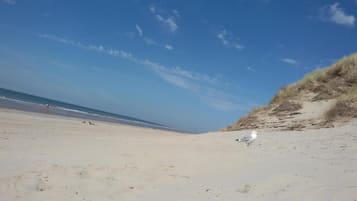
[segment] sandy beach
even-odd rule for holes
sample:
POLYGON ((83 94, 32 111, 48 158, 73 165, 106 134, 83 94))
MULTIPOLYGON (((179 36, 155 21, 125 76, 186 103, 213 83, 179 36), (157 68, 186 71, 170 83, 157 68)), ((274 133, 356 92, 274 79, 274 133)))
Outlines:
POLYGON ((0 201, 72 200, 101 201, 113 200, 130 201, 158 200, 167 201, 227 200, 225 201, 242 200, 321 200, 352 201, 357 200, 357 121, 341 127, 301 131, 259 131, 258 139, 249 147, 234 140, 250 131, 220 132, 194 135, 94 121, 94 125, 83 123, 83 119, 77 119, 4 109, 0 109, 0 201))

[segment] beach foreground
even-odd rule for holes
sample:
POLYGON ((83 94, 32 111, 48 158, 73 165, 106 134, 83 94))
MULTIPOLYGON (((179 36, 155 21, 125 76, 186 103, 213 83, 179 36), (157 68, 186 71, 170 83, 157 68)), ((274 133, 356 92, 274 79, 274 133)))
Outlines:
POLYGON ((302 200, 357 200, 357 123, 353 122, 344 127, 303 131, 260 131, 258 140, 248 147, 233 140, 250 131, 221 132, 198 135, 191 135, 153 129, 100 122, 95 122, 91 125, 81 119, 77 119, 4 109, 0 109, 0 201, 23 200, 29 201, 48 200, 83 200, 92 201, 121 200, 125 201, 144 200, 166 201, 171 200, 181 201, 186 200, 302 200))

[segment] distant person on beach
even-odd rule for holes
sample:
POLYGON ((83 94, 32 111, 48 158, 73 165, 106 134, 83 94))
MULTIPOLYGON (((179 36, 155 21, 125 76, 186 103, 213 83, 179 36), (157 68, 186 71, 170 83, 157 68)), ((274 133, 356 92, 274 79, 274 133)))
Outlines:
POLYGON ((45 104, 46 110, 45 108, 45 112, 49 112, 50 106, 49 104, 45 104))

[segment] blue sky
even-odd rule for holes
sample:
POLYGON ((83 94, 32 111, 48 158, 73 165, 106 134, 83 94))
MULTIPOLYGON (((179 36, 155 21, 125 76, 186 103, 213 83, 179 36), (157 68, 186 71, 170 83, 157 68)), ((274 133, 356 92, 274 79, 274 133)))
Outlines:
POLYGON ((186 1, 143 1, 139 0, 125 1, 90 1, 40 0, 34 1, 12 0, 0 0, 0 87, 19 91, 156 122, 180 129, 198 132, 216 130, 231 124, 254 107, 268 103, 272 96, 283 86, 296 81, 308 72, 330 65, 340 58, 356 51, 357 43, 356 19, 357 15, 357 1, 353 0, 346 1, 310 0, 302 1, 284 0, 186 1))

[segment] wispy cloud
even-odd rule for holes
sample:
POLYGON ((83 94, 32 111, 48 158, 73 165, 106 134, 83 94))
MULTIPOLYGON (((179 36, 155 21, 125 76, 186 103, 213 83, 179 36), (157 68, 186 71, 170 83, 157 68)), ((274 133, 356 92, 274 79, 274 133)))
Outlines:
POLYGON ((210 88, 206 88, 204 91, 204 95, 201 97, 203 101, 215 108, 222 111, 233 111, 237 110, 242 111, 248 111, 252 109, 252 108, 256 106, 253 102, 248 102, 243 104, 241 100, 237 97, 230 94, 225 93, 221 91, 210 88))
POLYGON ((137 25, 135 26, 137 30, 140 37, 144 36, 143 35, 143 32, 139 25, 137 25))
POLYGON ((10 5, 15 5, 16 3, 16 1, 14 0, 2 0, 3 3, 10 5))
POLYGON ((323 21, 328 21, 342 26, 349 27, 353 27, 355 23, 355 16, 351 15, 353 14, 348 14, 340 7, 339 3, 333 3, 335 4, 328 5, 323 7, 320 12, 320 16, 323 21))
POLYGON ((225 47, 232 47, 237 49, 240 50, 244 49, 244 45, 243 47, 240 43, 239 44, 237 39, 234 39, 233 35, 228 33, 227 30, 223 29, 223 30, 218 33, 217 33, 216 37, 220 40, 225 47))
POLYGON ((145 43, 146 44, 151 46, 155 46, 164 48, 168 50, 172 50, 174 49, 172 45, 168 44, 161 44, 153 39, 148 37, 144 35, 142 28, 138 25, 135 26, 135 27, 138 33, 139 38, 141 38, 145 43))
POLYGON ((173 47, 171 45, 167 44, 163 46, 165 47, 165 48, 169 50, 173 50, 173 47))
POLYGON ((150 4, 149 9, 152 13, 156 13, 156 7, 154 5, 151 5, 150 4))
POLYGON ((147 45, 160 46, 156 41, 152 39, 147 37, 143 37, 143 40, 147 45))
POLYGON ((217 34, 217 38, 220 39, 223 44, 224 45, 228 45, 229 44, 228 40, 226 40, 227 31, 225 30, 223 30, 217 34))
POLYGON ((70 40, 53 35, 47 34, 39 34, 38 36, 41 38, 50 40, 75 47, 116 57, 127 60, 134 63, 142 65, 162 79, 164 81, 172 85, 192 92, 196 94, 207 104, 216 109, 225 111, 240 110, 246 111, 250 108, 249 104, 245 104, 236 97, 225 93, 212 87, 217 85, 221 79, 221 76, 214 76, 214 77, 204 74, 188 70, 181 67, 169 67, 147 59, 141 59, 136 57, 127 51, 104 47, 105 46, 99 45, 86 44, 76 41, 70 40))
POLYGON ((296 60, 289 58, 284 58, 279 61, 289 64, 294 65, 298 63, 296 60))
MULTIPOLYGON (((175 16, 176 18, 180 18, 181 16, 179 12, 175 9, 173 9, 172 12, 175 16)), ((357 0, 356 1, 357 3, 357 0)))
POLYGON ((39 37, 42 38, 54 40, 54 41, 62 43, 71 45, 79 47, 85 47, 82 44, 82 43, 71 40, 68 40, 54 35, 46 34, 38 34, 39 37))
POLYGON ((185 89, 195 92, 198 92, 200 88, 199 85, 193 82, 188 77, 181 74, 177 72, 175 68, 169 68, 163 65, 146 59, 139 62, 148 67, 152 70, 161 78, 165 81, 175 86, 185 89))
POLYGON ((149 9, 151 12, 159 22, 165 26, 169 31, 173 33, 174 31, 175 33, 178 28, 177 21, 180 17, 180 15, 178 11, 176 10, 175 9, 170 12, 165 11, 161 9, 156 8, 154 5, 150 5, 149 8, 149 9))
POLYGON ((249 66, 248 66, 245 68, 249 71, 253 71, 254 73, 255 69, 253 67, 249 66))
POLYGON ((199 72, 188 71, 180 67, 177 66, 172 68, 172 72, 183 77, 185 77, 192 80, 201 81, 207 82, 213 84, 219 81, 221 77, 220 75, 213 77, 209 76, 205 74, 197 73, 199 72))

